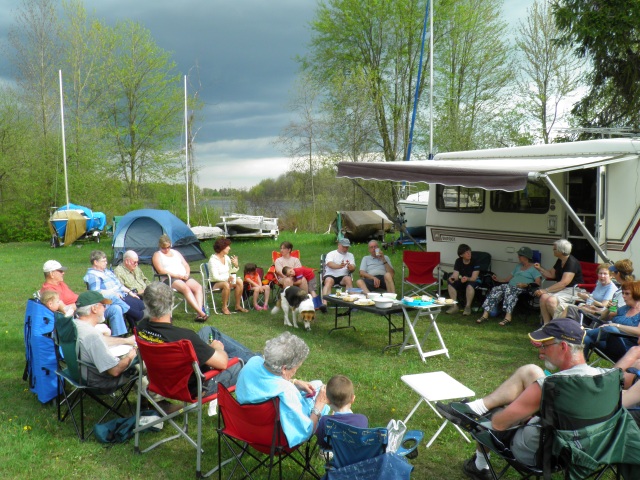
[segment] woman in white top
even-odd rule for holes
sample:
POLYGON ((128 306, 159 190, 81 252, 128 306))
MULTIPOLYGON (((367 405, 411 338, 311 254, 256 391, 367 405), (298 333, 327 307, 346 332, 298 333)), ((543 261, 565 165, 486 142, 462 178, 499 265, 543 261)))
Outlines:
POLYGON ((209 281, 214 282, 213 289, 221 289, 222 297, 222 313, 229 316, 230 312, 228 306, 231 288, 235 290, 235 310, 238 312, 247 312, 248 310, 242 307, 242 303, 243 281, 241 277, 235 274, 239 269, 237 256, 229 256, 231 241, 226 238, 218 238, 214 243, 214 253, 210 258, 208 263, 209 271, 209 281))
POLYGON ((190 278, 190 266, 179 252, 171 248, 171 241, 167 234, 163 234, 160 238, 158 244, 160 250, 154 253, 152 260, 153 267, 158 274, 163 275, 167 275, 171 277, 171 287, 183 295, 188 304, 197 312, 196 322, 205 322, 209 317, 203 309, 203 292, 201 284, 194 279, 190 278))

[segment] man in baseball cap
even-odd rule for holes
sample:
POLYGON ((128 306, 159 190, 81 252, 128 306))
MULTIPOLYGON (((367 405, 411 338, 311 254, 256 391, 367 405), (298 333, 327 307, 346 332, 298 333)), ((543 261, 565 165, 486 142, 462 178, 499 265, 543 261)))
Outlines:
POLYGON ((348 238, 343 238, 338 241, 337 249, 327 254, 325 260, 325 271, 323 277, 323 295, 331 294, 331 290, 334 285, 339 285, 349 289, 353 287, 352 278, 351 274, 356 268, 354 255, 348 251, 351 244, 348 238))
POLYGON ((78 296, 78 300, 76 302, 76 307, 85 307, 100 303, 107 305, 111 304, 113 302, 106 298, 98 291, 85 291, 78 296))
POLYGON ((62 266, 58 261, 54 260, 49 260, 43 264, 43 273, 49 273, 55 271, 59 271, 63 272, 67 270, 67 268, 62 266))
MULTIPOLYGON (((540 441, 537 413, 539 409, 542 395, 542 385, 547 375, 552 375, 534 363, 519 367, 514 374, 489 395, 471 402, 436 403, 436 407, 443 416, 452 422, 465 428, 470 426, 469 418, 490 420, 493 428, 502 442, 510 446, 512 452, 517 460, 525 465, 536 466, 536 456, 540 441), (519 425, 523 425, 518 428, 511 428, 519 425)), ((559 370, 553 375, 574 375, 593 376, 606 372, 605 369, 590 367, 585 361, 582 342, 585 333, 577 321, 565 318, 559 318, 528 334, 529 339, 538 352, 539 359, 544 361, 546 369, 550 371, 559 370)), ((464 462, 463 470, 468 477, 479 479, 493 479, 480 446, 478 446, 475 456, 464 462)))

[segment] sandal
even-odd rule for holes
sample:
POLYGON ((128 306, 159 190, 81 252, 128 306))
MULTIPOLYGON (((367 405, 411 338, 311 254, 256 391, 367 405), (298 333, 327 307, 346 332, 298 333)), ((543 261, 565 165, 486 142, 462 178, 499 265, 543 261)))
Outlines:
POLYGON ((231 313, 228 308, 224 308, 223 310, 222 308, 222 313, 225 315, 231 315, 231 313))
POLYGON ((195 319, 196 322, 201 323, 205 322, 207 321, 209 317, 208 315, 203 315, 205 316, 197 316, 195 319))
POLYGON ((236 308, 235 311, 241 313, 247 313, 248 311, 247 309, 240 307, 242 308, 236 308))
POLYGON ((500 322, 499 323, 500 326, 507 326, 513 320, 509 319, 506 319, 506 318, 500 322))
POLYGON ((484 318, 486 317, 481 317, 476 320, 477 325, 478 324, 484 323, 483 322, 488 320, 488 317, 484 318))

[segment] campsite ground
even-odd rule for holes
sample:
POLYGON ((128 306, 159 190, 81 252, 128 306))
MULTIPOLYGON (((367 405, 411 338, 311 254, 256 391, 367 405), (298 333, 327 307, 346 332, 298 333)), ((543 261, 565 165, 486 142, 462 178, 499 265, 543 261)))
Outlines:
MULTIPOLYGON (((110 257, 110 244, 104 242, 99 244, 87 243, 54 250, 44 243, 0 244, 0 260, 5 267, 0 273, 0 283, 3 287, 0 299, 0 333, 3 347, 0 356, 5 366, 0 374, 0 425, 3 440, 0 444, 0 478, 72 478, 89 476, 102 479, 143 478, 188 478, 193 475, 195 452, 183 440, 174 441, 142 456, 133 454, 133 441, 106 449, 92 438, 83 444, 77 440, 71 422, 57 423, 54 405, 41 405, 22 380, 24 364, 23 325, 25 302, 42 283, 41 265, 48 259, 56 259, 69 268, 65 276, 68 284, 76 291, 84 289, 82 277, 89 264, 89 252, 95 248, 104 249, 110 257)), ((414 351, 407 351, 398 357, 397 348, 381 353, 387 336, 386 323, 381 318, 361 312, 354 313, 353 322, 357 330, 343 330, 328 334, 333 322, 333 312, 319 316, 310 332, 296 331, 310 346, 311 354, 298 373, 300 378, 328 380, 332 374, 345 373, 355 382, 357 399, 353 410, 368 415, 372 426, 385 426, 391 418, 403 419, 419 399, 400 379, 401 375, 443 370, 481 395, 487 393, 521 364, 537 361, 536 352, 527 340, 526 333, 537 326, 537 318, 533 315, 526 319, 517 316, 509 327, 499 327, 496 321, 476 326, 475 317, 441 315, 438 322, 451 357, 435 356, 422 363, 414 351)), ((413 478, 449 479, 464 478, 461 469, 462 462, 473 453, 473 446, 464 442, 453 428, 447 427, 430 449, 420 445, 413 478)), ((291 234, 286 232, 277 241, 267 240, 236 242, 232 243, 232 253, 238 255, 241 263, 254 262, 266 269, 270 263, 271 250, 277 250, 280 241, 288 240, 301 250, 303 265, 318 267, 320 254, 334 249, 334 237, 330 235, 291 234)), ((247 314, 212 316, 208 322, 259 352, 265 341, 283 332, 282 316, 253 311, 247 314)), ((211 469, 217 460, 216 420, 207 418, 205 422, 203 470, 211 469)), ((423 405, 410 420, 409 427, 423 429, 428 439, 440 425, 432 411, 423 405)), ((175 314, 175 324, 196 330, 201 326, 193 321, 194 315, 181 312, 175 314)), ((401 278, 402 252, 388 253, 396 270, 397 286, 401 278)), ((357 244, 352 249, 358 263, 366 251, 366 245, 357 244)), ((163 432, 143 436, 143 443, 170 433, 167 427, 163 432)), ((202 244, 208 256, 212 253, 212 241, 202 244)), ((297 478, 293 469, 286 469, 285 478, 297 478)), ((92 418, 96 410, 89 407, 87 415, 92 418)), ((192 270, 198 273, 198 263, 192 263, 192 270)), ((150 277, 150 266, 142 266, 150 277)))

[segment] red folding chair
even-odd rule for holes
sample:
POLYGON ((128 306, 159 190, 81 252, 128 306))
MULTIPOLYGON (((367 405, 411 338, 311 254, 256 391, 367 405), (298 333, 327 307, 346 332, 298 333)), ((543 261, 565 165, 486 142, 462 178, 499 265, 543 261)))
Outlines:
POLYGON ((282 480, 282 462, 286 459, 290 459, 302 468, 301 477, 306 473, 319 480, 320 476, 310 463, 313 451, 309 441, 291 448, 281 427, 278 397, 256 404, 239 404, 224 386, 220 386, 218 394, 218 466, 219 478, 222 479, 222 468, 229 460, 236 461, 228 478, 232 478, 239 466, 244 473, 244 478, 270 478, 274 468, 278 467, 278 478, 282 480), (222 462, 222 446, 223 442, 232 455, 230 459, 222 462), (264 467, 268 469, 268 474, 252 475, 264 467), (242 460, 249 460, 245 464, 242 460))
POLYGON ((403 251, 403 265, 402 274, 403 278, 401 291, 404 298, 406 284, 412 295, 420 295, 426 293, 428 288, 437 284, 439 297, 441 292, 440 273, 440 252, 403 251), (405 277, 405 271, 408 267, 409 272, 405 277), (434 276, 434 271, 438 272, 434 276))
MULTIPOLYGON (((274 282, 271 286, 271 295, 274 302, 278 299, 281 292, 281 287, 277 279, 275 267, 275 261, 282 256, 279 251, 272 251, 272 264, 270 268, 269 268, 265 277, 270 280, 273 279, 274 282)), ((300 259, 300 250, 291 250, 291 256, 300 259)))
MULTIPOLYGON (((219 374, 221 370, 211 370, 202 374, 192 343, 188 340, 163 343, 152 343, 140 338, 136 335, 140 365, 144 360, 148 385, 144 385, 143 376, 139 377, 134 448, 135 453, 145 453, 162 444, 181 437, 185 438, 196 450, 196 476, 201 477, 202 431, 202 415, 204 408, 208 403, 217 398, 218 394, 203 396, 203 383, 219 374), (160 440, 141 451, 139 447, 140 443, 140 432, 157 425, 162 422, 168 422, 178 431, 175 435, 160 440), (154 421, 140 425, 141 401, 143 396, 159 412, 159 418, 154 421), (167 399, 184 402, 184 407, 172 413, 167 413, 157 402, 153 394, 159 395, 167 399), (191 411, 197 414, 197 428, 195 441, 188 433, 188 418, 191 411), (197 395, 193 395, 189 388, 189 381, 194 375, 197 382, 197 395), (181 426, 174 421, 174 417, 183 413, 183 422, 181 426)), ((229 367, 239 362, 238 358, 229 359, 229 367)))
POLYGON ((590 262, 579 261, 581 267, 583 278, 583 283, 578 284, 574 286, 574 295, 578 288, 586 289, 590 292, 594 290, 596 286, 598 279, 597 273, 599 264, 590 262))

